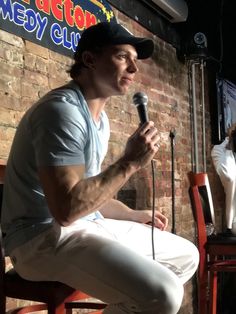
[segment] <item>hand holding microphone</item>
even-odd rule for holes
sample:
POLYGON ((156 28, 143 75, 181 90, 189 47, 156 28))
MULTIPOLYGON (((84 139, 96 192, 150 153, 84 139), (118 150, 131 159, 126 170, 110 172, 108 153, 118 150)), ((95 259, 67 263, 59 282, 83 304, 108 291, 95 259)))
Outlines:
POLYGON ((146 94, 142 92, 137 92, 133 97, 133 102, 137 109, 139 117, 141 124, 145 124, 144 123, 149 121, 148 117, 147 108, 148 98, 146 94))
POLYGON ((146 94, 142 92, 134 94, 133 99, 134 105, 136 106, 140 119, 141 125, 131 136, 128 140, 126 145, 124 158, 129 161, 133 161, 135 166, 139 168, 137 169, 144 167, 149 164, 158 150, 157 142, 159 141, 159 136, 157 130, 154 125, 153 121, 149 121, 147 111, 147 106, 148 98, 146 94))

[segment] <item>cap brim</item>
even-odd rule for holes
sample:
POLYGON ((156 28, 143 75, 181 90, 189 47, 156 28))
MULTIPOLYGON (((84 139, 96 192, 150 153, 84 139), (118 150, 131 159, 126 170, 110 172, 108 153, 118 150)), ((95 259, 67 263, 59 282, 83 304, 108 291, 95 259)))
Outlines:
POLYGON ((138 55, 138 59, 145 59, 151 57, 153 53, 154 49, 154 42, 150 39, 142 39, 136 43, 135 47, 137 51, 138 55))

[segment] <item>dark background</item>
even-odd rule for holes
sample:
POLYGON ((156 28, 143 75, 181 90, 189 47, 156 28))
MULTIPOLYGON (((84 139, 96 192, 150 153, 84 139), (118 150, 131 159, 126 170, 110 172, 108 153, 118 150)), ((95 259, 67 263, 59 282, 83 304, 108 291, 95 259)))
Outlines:
POLYGON ((236 10, 236 0, 186 0, 189 11, 188 17, 186 22, 176 26, 180 33, 180 35, 185 42, 188 42, 192 35, 197 32, 203 32, 207 38, 207 46, 209 57, 212 57, 212 63, 215 58, 216 64, 218 60, 218 66, 217 70, 220 76, 229 80, 230 80, 236 84, 236 10))
MULTIPOLYGON (((223 107, 224 99, 222 92, 217 91, 215 83, 216 82, 216 78, 229 80, 236 85, 236 5, 235 0, 200 0, 196 1, 192 0, 186 0, 189 11, 187 21, 175 26, 180 35, 182 44, 182 50, 186 43, 191 43, 191 39, 196 32, 203 32, 207 38, 206 65, 209 69, 208 74, 209 83, 208 88, 209 101, 210 105, 211 123, 211 135, 212 144, 218 144, 222 142, 226 136, 225 129, 225 120, 223 107)), ((191 54, 191 48, 189 53, 191 54)))

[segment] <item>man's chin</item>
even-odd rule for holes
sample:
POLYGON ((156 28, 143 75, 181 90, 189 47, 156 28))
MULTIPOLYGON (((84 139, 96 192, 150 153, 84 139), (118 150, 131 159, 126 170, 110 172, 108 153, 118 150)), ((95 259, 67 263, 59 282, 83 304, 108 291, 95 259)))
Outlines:
POLYGON ((120 89, 120 95, 124 95, 128 93, 129 89, 129 86, 122 86, 120 89))
POLYGON ((111 97, 112 96, 122 96, 127 94, 129 90, 129 87, 131 86, 127 86, 127 85, 125 86, 120 86, 118 87, 119 88, 113 89, 111 97))
POLYGON ((127 94, 128 90, 126 90, 122 89, 122 90, 117 91, 112 94, 111 96, 123 96, 127 94))

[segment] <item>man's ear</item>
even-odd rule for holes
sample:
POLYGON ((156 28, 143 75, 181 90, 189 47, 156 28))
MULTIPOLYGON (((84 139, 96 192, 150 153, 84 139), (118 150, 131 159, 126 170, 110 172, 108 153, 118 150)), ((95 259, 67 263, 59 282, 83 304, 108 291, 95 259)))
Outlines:
POLYGON ((82 59, 83 63, 87 68, 94 69, 95 67, 95 57, 93 53, 89 51, 84 51, 82 55, 82 59))

